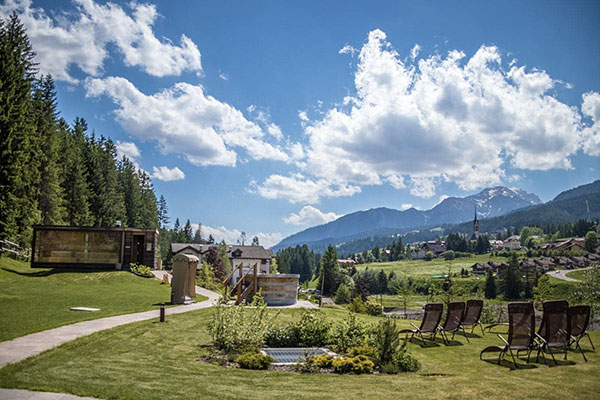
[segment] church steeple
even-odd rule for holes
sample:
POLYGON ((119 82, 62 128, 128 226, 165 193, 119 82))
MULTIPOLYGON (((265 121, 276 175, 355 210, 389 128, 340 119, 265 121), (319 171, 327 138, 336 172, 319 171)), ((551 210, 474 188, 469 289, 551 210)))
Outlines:
POLYGON ((477 216, 476 206, 475 205, 474 212, 473 231, 473 237, 477 238, 479 234, 479 225, 478 221, 477 216))

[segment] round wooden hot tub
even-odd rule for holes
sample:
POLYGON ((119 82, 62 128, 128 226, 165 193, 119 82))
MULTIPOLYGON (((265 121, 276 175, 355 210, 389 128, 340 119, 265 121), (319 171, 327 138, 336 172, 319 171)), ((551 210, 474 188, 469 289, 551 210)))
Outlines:
POLYGON ((277 306, 292 305, 296 303, 297 299, 297 294, 300 274, 258 274, 258 286, 265 301, 270 306, 277 306))

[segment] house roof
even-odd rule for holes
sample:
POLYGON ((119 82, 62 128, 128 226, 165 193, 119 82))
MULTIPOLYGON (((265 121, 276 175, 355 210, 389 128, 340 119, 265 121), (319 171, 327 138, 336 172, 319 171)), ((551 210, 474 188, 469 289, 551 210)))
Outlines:
MULTIPOLYGON (((274 257, 274 252, 270 249, 266 249, 262 246, 252 246, 230 245, 228 247, 228 253, 231 258, 258 259, 270 259, 274 257), (239 253, 239 256, 233 257, 233 253, 239 253)), ((171 250, 174 255, 188 248, 200 254, 206 253, 211 248, 217 248, 218 246, 214 244, 179 243, 171 243, 171 250)))

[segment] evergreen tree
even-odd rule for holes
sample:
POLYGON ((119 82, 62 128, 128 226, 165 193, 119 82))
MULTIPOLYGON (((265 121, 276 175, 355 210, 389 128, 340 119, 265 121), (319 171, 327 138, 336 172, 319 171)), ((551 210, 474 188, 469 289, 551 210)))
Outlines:
POLYGON ((191 225, 189 218, 186 222, 182 231, 183 233, 182 238, 184 239, 183 243, 192 243, 193 241, 193 229, 191 225))
MULTIPOLYGON (((140 227, 149 228, 158 228, 159 226, 157 203, 153 185, 148 175, 145 171, 141 170, 139 172, 140 203, 141 207, 140 212, 140 227)), ((193 233, 191 233, 191 224, 190 226, 189 244, 193 239, 193 233)))
POLYGON ((327 250, 321 260, 321 274, 319 278, 318 287, 323 289, 321 294, 328 297, 336 292, 341 280, 339 268, 337 261, 338 257, 335 247, 329 245, 327 250))
POLYGON ((254 236, 252 240, 252 244, 250 245, 255 246, 259 246, 260 244, 259 245, 259 240, 258 236, 254 236))
POLYGON ((383 293, 381 294, 387 293, 388 289, 388 281, 387 276, 383 270, 380 270, 377 276, 378 285, 379 289, 379 293, 383 293))
POLYGON ((31 225, 39 221, 38 201, 39 173, 39 160, 40 142, 36 133, 34 120, 31 116, 32 111, 31 90, 35 72, 34 55, 29 40, 18 17, 14 14, 6 20, 0 18, 0 160, 0 232, 0 239, 8 239, 15 240, 24 245, 29 243, 31 236, 31 225))
POLYGON ((516 254, 513 254, 508 266, 505 270, 503 276, 503 286, 504 298, 507 300, 518 299, 520 296, 521 286, 521 282, 519 270, 518 261, 516 254))
POLYGON ((228 251, 228 247, 229 247, 223 239, 219 244, 218 247, 218 256, 224 266, 225 272, 227 276, 232 270, 232 266, 231 261, 229 257, 228 251))
POLYGON ((215 242, 215 240, 212 234, 209 234, 208 238, 207 242, 208 240, 208 244, 214 244, 215 242))
POLYGON ((142 226, 142 217, 140 213, 142 206, 142 196, 139 177, 135 166, 131 160, 124 155, 118 166, 119 181, 124 200, 126 219, 125 217, 124 226, 135 227, 142 226))
POLYGON ((36 81, 33 96, 33 104, 36 129, 42 143, 43 151, 39 152, 40 172, 40 181, 38 195, 38 206, 40 213, 41 223, 45 225, 59 225, 64 222, 65 210, 63 202, 63 193, 61 185, 60 147, 61 139, 59 130, 56 94, 53 78, 49 75, 45 75, 36 81))
MULTIPOLYGON (((117 221, 123 221, 126 217, 126 213, 124 197, 120 187, 119 176, 116 165, 117 153, 116 147, 112 140, 101 137, 99 144, 99 150, 98 154, 99 160, 99 166, 102 176, 103 186, 99 192, 100 198, 98 212, 95 223, 99 226, 114 226, 117 221)), ((153 205, 154 209, 156 209, 156 205, 153 205)), ((147 226, 151 228, 156 226, 147 226)))
POLYGON ((486 276, 485 289, 485 298, 488 299, 495 299, 497 295, 495 279, 492 271, 493 270, 489 269, 486 276))
POLYGON ((204 241, 202 238, 202 229, 201 223, 200 223, 194 234, 194 236, 192 242, 197 244, 201 244, 205 242, 204 241))
POLYGON ((73 127, 65 139, 66 141, 64 151, 64 175, 63 188, 65 196, 66 221, 69 225, 76 226, 87 226, 92 222, 89 210, 89 203, 90 191, 88 185, 88 177, 84 161, 85 141, 85 133, 87 129, 87 123, 81 118, 76 118, 73 127))
POLYGON ((158 201, 158 215, 160 226, 164 228, 169 224, 170 220, 168 214, 168 210, 167 203, 165 197, 161 194, 158 201))

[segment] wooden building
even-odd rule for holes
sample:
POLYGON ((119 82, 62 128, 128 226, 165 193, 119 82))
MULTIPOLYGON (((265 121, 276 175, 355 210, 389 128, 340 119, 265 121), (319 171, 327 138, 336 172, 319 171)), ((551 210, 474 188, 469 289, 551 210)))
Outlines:
POLYGON ((41 226, 34 226, 31 263, 32 268, 77 268, 81 267, 94 268, 109 268, 120 269, 132 263, 142 264, 156 269, 159 258, 158 243, 158 231, 154 229, 113 227, 109 228, 97 227, 41 226))

